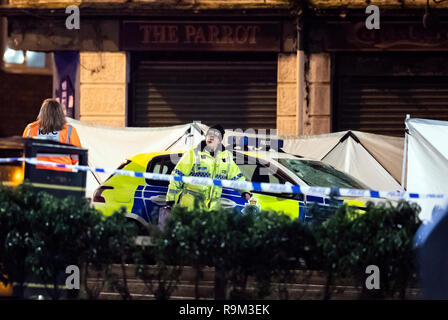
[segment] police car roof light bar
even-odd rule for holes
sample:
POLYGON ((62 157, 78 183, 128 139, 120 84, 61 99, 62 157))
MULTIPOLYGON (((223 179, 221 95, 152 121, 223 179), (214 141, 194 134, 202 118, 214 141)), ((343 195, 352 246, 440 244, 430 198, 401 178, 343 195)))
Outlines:
POLYGON ((281 139, 259 138, 255 137, 241 136, 240 137, 234 136, 228 136, 228 143, 234 147, 241 147, 241 149, 246 150, 250 147, 264 150, 268 150, 273 149, 278 151, 279 149, 283 148, 283 140, 281 139))

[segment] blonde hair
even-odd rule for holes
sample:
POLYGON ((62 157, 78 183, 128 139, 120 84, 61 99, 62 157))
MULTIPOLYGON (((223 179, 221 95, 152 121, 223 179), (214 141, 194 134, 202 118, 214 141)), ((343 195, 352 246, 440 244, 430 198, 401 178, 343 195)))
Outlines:
POLYGON ((43 101, 39 114, 37 118, 39 126, 39 130, 44 134, 55 131, 59 131, 63 129, 66 122, 65 115, 60 104, 56 100, 52 99, 47 99, 43 101))

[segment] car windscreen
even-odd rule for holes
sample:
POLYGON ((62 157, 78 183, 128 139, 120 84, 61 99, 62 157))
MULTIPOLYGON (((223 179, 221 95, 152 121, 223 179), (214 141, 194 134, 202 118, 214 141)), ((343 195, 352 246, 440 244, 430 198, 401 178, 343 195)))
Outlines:
POLYGON ((293 172, 302 180, 310 186, 332 187, 362 189, 369 189, 369 187, 349 175, 319 161, 308 160, 288 159, 282 158, 284 159, 278 159, 279 162, 293 172))

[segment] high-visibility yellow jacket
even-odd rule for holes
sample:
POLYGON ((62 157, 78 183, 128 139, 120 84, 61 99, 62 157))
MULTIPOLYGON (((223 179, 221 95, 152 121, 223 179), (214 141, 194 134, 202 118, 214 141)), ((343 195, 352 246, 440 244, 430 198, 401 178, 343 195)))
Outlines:
MULTIPOLYGON (((232 153, 227 150, 221 151, 216 151, 214 157, 204 146, 202 142, 199 146, 187 152, 183 155, 171 174, 175 176, 192 176, 223 180, 231 180, 246 181, 237 164, 233 161, 232 153)), ((205 207, 210 210, 216 210, 219 206, 222 188, 217 186, 203 185, 194 185, 182 182, 171 180, 169 186, 166 201, 174 201, 174 203, 189 208, 193 208, 195 195, 202 194, 205 200, 205 207)), ((241 194, 250 190, 240 192, 241 194)))

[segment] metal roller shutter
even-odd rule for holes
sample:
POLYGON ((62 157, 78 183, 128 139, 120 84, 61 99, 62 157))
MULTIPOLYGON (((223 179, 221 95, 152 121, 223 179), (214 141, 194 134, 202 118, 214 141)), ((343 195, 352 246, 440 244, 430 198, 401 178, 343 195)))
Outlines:
POLYGON ((335 108, 335 132, 350 129, 388 135, 404 136, 404 121, 407 113, 413 118, 424 118, 448 121, 448 74, 441 65, 437 68, 438 55, 434 56, 411 53, 404 53, 400 55, 373 54, 356 56, 348 54, 338 59, 337 72, 337 104, 335 108))
POLYGON ((276 60, 266 61, 227 61, 223 60, 207 61, 168 61, 160 60, 156 61, 140 60, 135 67, 133 77, 133 90, 131 120, 131 126, 150 127, 176 125, 194 121, 200 121, 206 124, 213 124, 218 122, 226 128, 276 128, 276 117, 277 67, 276 60))

